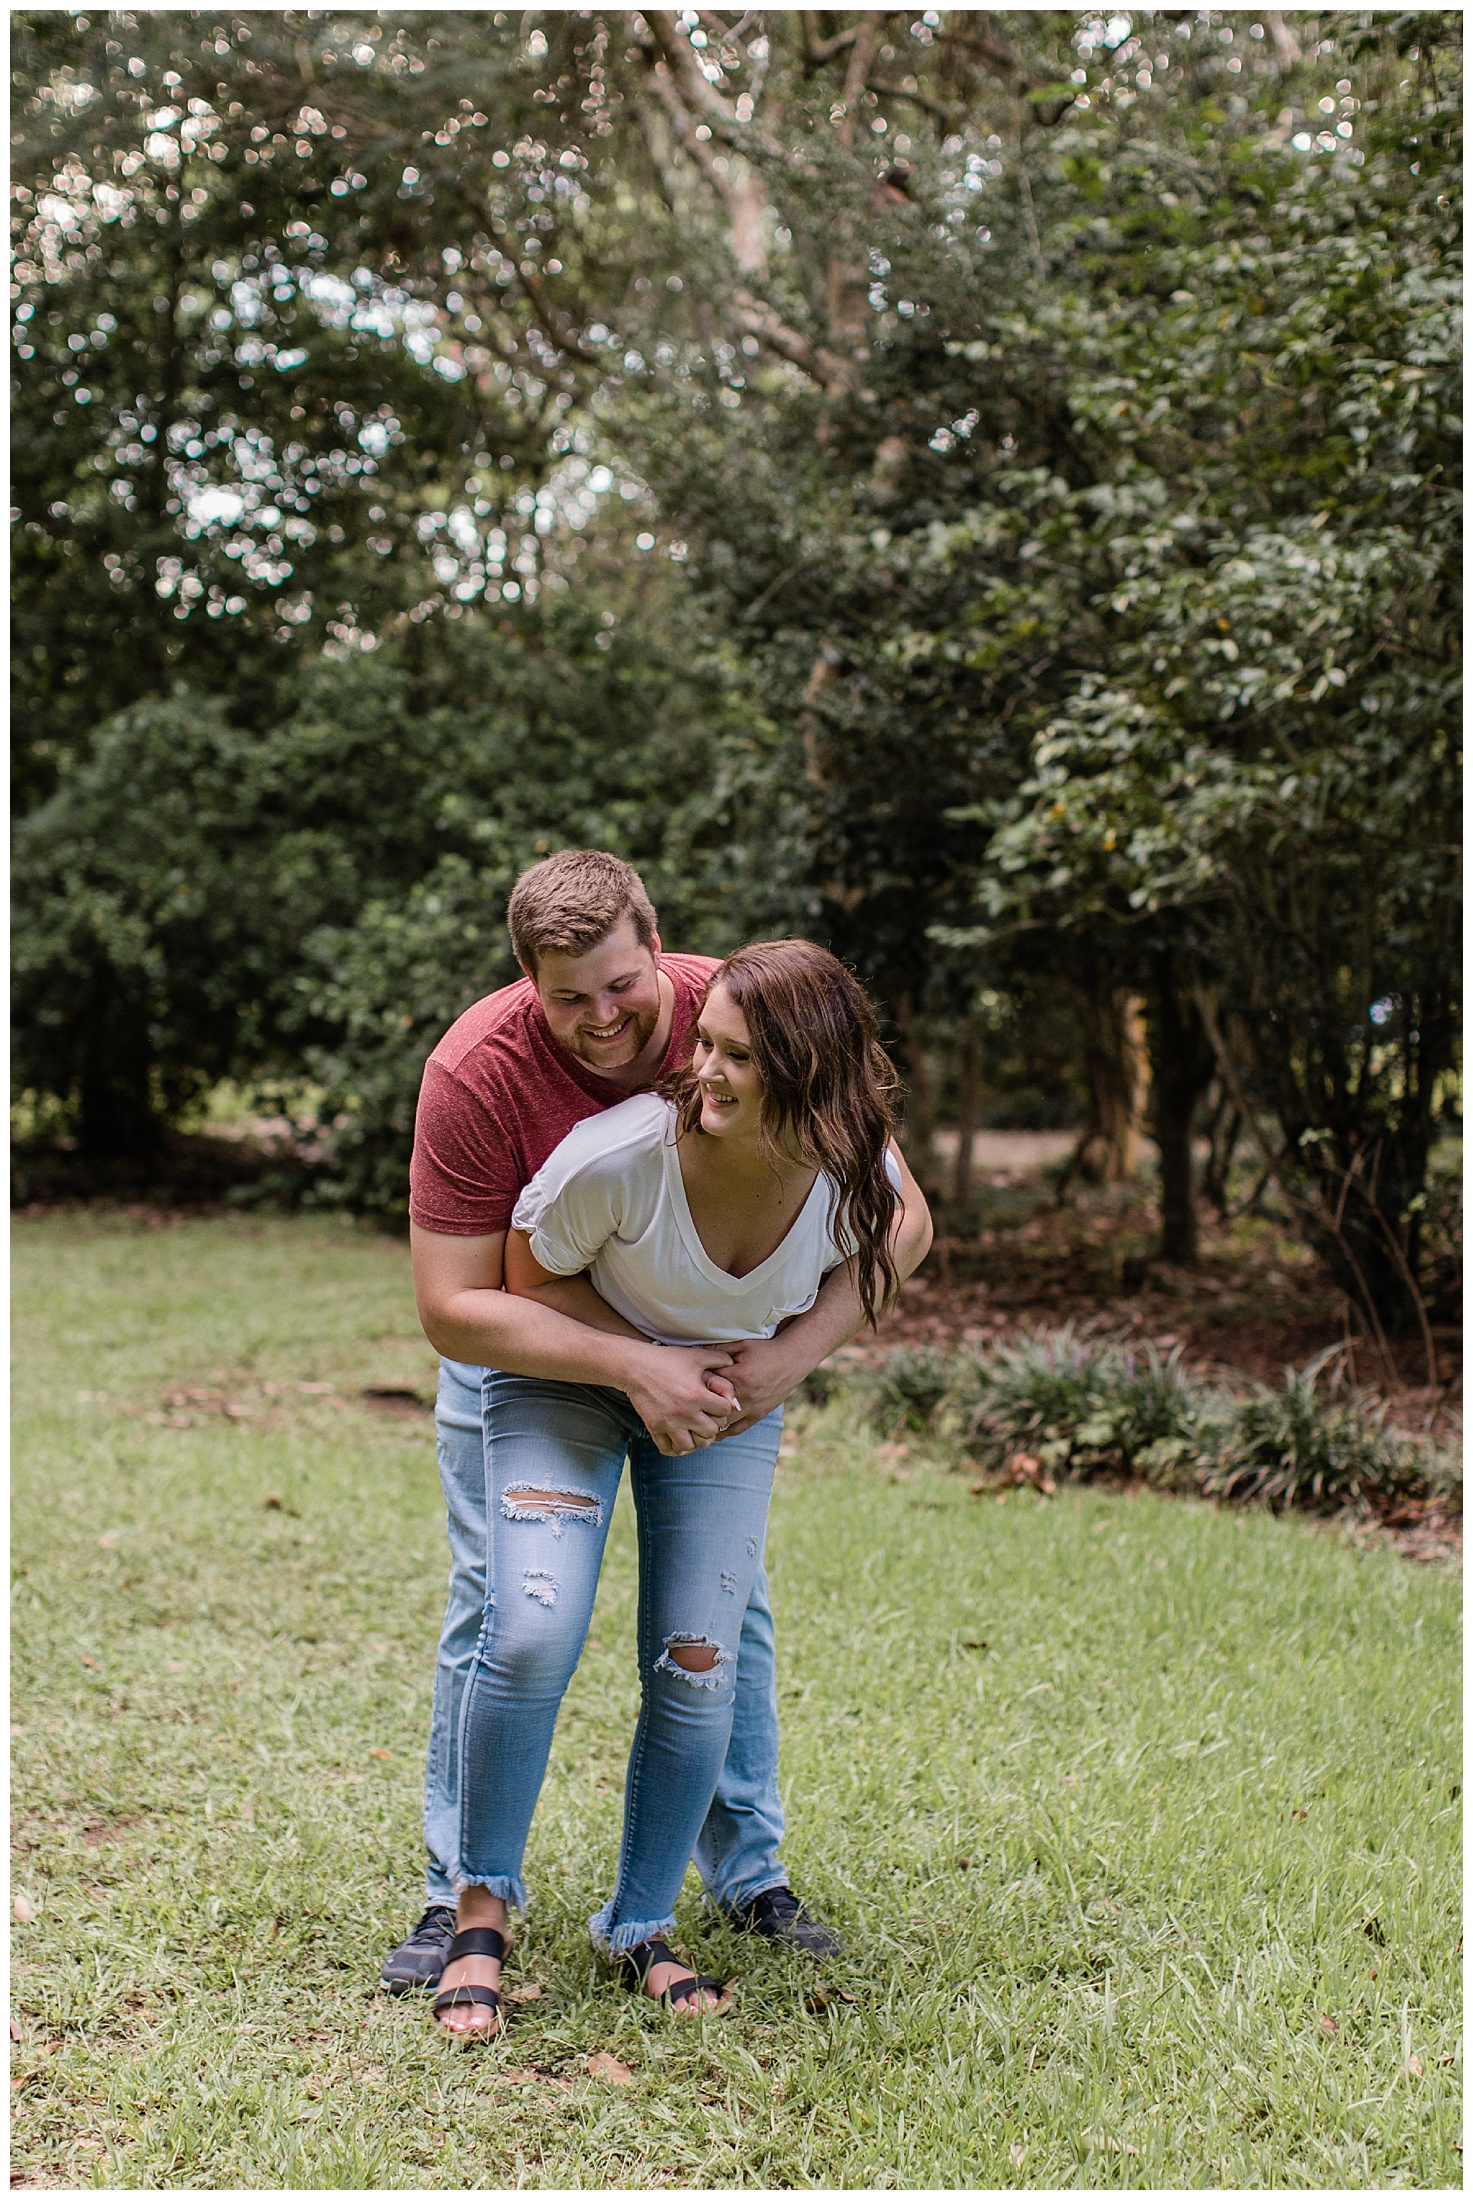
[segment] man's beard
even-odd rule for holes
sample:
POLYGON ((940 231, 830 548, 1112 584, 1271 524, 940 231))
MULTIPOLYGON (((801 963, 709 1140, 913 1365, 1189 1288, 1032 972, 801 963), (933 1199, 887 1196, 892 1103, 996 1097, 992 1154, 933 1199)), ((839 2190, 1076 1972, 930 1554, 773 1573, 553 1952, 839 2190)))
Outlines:
POLYGON ((660 1011, 658 1004, 648 1012, 630 1010, 630 1020, 620 1035, 617 1045, 594 1041, 580 1030, 573 1033, 570 1049, 581 1063, 595 1070, 626 1068, 641 1055, 655 1033, 659 1020, 660 1011))

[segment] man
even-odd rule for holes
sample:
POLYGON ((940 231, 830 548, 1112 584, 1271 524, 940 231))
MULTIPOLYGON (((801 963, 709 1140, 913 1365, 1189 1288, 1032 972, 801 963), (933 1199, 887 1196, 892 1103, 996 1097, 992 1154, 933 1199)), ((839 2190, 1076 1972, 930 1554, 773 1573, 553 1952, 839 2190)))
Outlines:
MULTIPOLYGON (((411 1238, 417 1301, 426 1335, 446 1361, 436 1421, 453 1559, 449 1601, 440 1643, 425 1792, 428 1906, 418 1925, 384 1963, 382 1980, 395 1991, 439 1985, 455 1920, 452 1874, 460 1845, 459 1723, 462 1699, 487 1612, 485 1445, 516 1440, 494 1426, 484 1370, 624 1392, 661 1452, 683 1454, 764 1417, 862 1323, 861 1305, 849 1266, 832 1271, 812 1308, 777 1336, 716 1348, 671 1348, 596 1331, 501 1288, 504 1241, 518 1194, 574 1124, 648 1086, 680 1065, 715 959, 663 953, 649 896, 630 865, 599 851, 568 850, 524 872, 512 895, 507 920, 524 979, 479 1001, 458 1020, 430 1056, 421 1092, 411 1173, 411 1238)), ((778 1853, 784 1824, 777 1789, 777 1725, 772 1626, 764 1575, 759 1571, 739 1639, 734 1726, 725 1768, 695 1856, 710 1898, 740 1925, 819 1957, 837 1952, 838 1940, 793 1894, 778 1853)), ((910 1274, 930 1244, 924 1205, 905 1170, 908 1215, 895 1245, 899 1272, 910 1274)), ((444 1984, 495 1986, 498 1964, 474 1955, 455 1964, 444 1984)), ((527 1461, 533 1494, 558 1495, 545 1455, 527 1461)))

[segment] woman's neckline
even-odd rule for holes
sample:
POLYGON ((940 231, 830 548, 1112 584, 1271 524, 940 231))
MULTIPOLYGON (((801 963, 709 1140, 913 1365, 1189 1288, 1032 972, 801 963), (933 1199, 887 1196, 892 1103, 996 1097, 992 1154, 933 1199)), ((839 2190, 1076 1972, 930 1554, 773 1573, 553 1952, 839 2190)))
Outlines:
POLYGON ((664 1142, 665 1163, 678 1225, 689 1250, 708 1274, 724 1286, 739 1288, 746 1287, 781 1255, 804 1219, 825 1181, 821 1170, 816 1172, 808 1193, 775 1247, 759 1262, 738 1277, 714 1261, 701 1238, 690 1205, 680 1160, 679 1133, 664 1142))

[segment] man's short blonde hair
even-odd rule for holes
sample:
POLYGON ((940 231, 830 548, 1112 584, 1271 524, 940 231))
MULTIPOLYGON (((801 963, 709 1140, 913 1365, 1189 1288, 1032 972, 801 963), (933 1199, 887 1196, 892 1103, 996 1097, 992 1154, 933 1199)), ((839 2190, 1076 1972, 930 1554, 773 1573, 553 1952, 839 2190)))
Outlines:
POLYGON ((550 856, 520 874, 508 903, 507 923, 517 961, 535 979, 540 957, 549 951, 577 955, 587 953, 628 917, 632 919, 641 946, 651 948, 658 928, 654 907, 638 873, 624 860, 599 850, 569 849, 550 856))

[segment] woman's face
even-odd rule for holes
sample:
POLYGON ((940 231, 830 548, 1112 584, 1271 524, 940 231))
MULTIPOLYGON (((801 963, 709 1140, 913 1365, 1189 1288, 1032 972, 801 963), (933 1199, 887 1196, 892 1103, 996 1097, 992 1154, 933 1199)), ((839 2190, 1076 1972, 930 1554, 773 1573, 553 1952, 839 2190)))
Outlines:
POLYGON ((746 1136, 756 1140, 760 1127, 763 1084, 752 1057, 749 1030, 744 1016, 722 986, 713 988, 699 1017, 693 1062, 701 1097, 700 1127, 706 1134, 725 1138, 746 1136))

